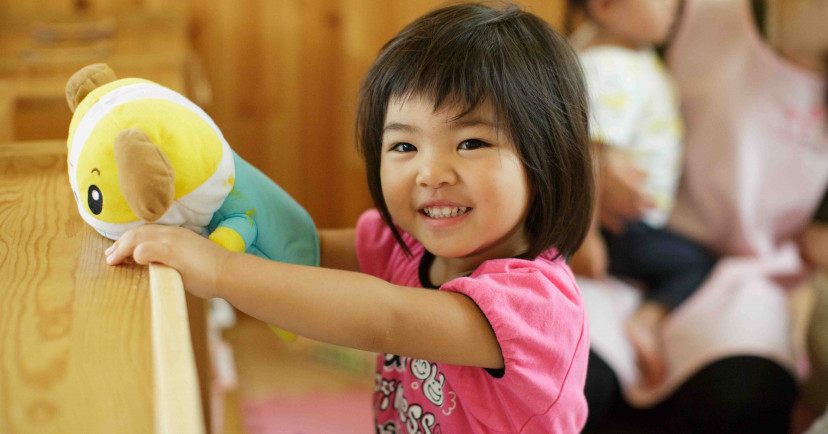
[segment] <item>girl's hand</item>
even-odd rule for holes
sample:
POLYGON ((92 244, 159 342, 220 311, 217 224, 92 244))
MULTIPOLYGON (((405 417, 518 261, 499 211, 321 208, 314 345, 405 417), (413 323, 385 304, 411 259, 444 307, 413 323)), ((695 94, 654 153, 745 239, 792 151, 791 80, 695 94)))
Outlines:
POLYGON ((189 230, 178 227, 155 225, 142 225, 127 232, 106 251, 108 265, 118 265, 131 255, 139 265, 154 262, 162 263, 179 271, 186 290, 201 298, 210 298, 218 296, 218 281, 227 258, 231 253, 209 240, 189 230))
POLYGON ((615 233, 621 233, 628 221, 640 219, 644 212, 654 207, 654 203, 650 197, 644 193, 643 186, 646 174, 634 166, 628 155, 611 147, 604 145, 601 151, 601 169, 599 186, 600 204, 598 208, 600 223, 607 229, 615 233))

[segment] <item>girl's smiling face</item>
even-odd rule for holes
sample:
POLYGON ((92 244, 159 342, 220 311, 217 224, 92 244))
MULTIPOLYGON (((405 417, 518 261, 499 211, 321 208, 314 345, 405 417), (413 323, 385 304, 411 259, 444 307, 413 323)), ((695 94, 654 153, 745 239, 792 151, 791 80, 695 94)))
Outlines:
POLYGON ((482 103, 472 111, 461 117, 458 108, 447 104, 435 111, 431 100, 414 95, 410 98, 393 98, 389 101, 384 124, 380 165, 380 176, 383 196, 393 221, 437 257, 466 259, 472 269, 487 259, 517 256, 529 248, 524 225, 530 196, 527 176, 514 144, 504 130, 496 127, 495 113, 490 104, 482 103))

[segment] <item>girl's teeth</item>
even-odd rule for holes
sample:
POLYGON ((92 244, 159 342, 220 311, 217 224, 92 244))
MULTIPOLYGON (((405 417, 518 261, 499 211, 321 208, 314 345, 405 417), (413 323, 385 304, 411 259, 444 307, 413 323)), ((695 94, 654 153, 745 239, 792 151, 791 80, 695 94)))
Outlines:
POLYGON ((455 208, 447 207, 436 207, 432 208, 425 208, 424 213, 428 216, 432 218, 441 218, 456 217, 460 215, 464 214, 470 209, 467 207, 453 207, 455 208))

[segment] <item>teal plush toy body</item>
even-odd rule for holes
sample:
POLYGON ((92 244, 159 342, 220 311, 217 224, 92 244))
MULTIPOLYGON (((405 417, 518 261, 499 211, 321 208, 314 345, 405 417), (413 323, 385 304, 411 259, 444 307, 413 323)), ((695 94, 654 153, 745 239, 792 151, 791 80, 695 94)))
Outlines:
POLYGON ((315 226, 306 211, 269 178, 234 152, 235 174, 234 186, 221 206, 214 214, 208 226, 211 239, 218 242, 223 229, 233 231, 227 237, 232 239, 236 233, 244 244, 244 247, 230 248, 232 241, 218 243, 231 250, 242 251, 277 261, 304 265, 319 266, 319 246, 315 226))

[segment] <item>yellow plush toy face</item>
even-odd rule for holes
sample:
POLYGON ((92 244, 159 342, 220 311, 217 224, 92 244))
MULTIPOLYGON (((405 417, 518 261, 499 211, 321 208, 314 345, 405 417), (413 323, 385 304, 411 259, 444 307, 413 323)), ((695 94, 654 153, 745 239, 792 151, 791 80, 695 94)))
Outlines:
POLYGON ((115 138, 126 129, 137 129, 144 133, 172 167, 174 175, 169 188, 174 190, 173 209, 158 223, 167 224, 188 224, 196 214, 200 225, 205 225, 231 189, 232 185, 216 188, 217 179, 233 178, 232 152, 208 116, 181 95, 148 81, 136 79, 125 79, 109 83, 90 92, 77 107, 70 127, 69 142, 69 164, 70 180, 82 215, 86 221, 107 237, 115 238, 129 227, 142 222, 133 210, 136 204, 127 202, 122 184, 127 169, 132 171, 133 186, 144 183, 142 167, 145 161, 128 160, 116 163, 115 138), (179 199, 186 197, 190 201, 178 206, 179 199), (118 164, 128 164, 129 168, 119 168, 118 164))
POLYGON ((218 138, 195 113, 175 103, 160 99, 149 98, 134 101, 115 107, 97 123, 85 144, 77 163, 77 192, 87 211, 97 219, 109 223, 125 223, 139 220, 121 193, 118 177, 118 168, 115 163, 113 145, 116 135, 123 130, 124 125, 141 129, 160 147, 175 169, 175 198, 179 199, 204 183, 215 172, 222 155, 221 143, 218 138), (170 134, 169 123, 174 123, 175 134, 170 134), (193 143, 198 143, 197 149, 193 143))
POLYGON ((95 140, 88 149, 84 149, 84 154, 93 154, 95 158, 85 155, 80 159, 76 170, 77 182, 77 189, 76 194, 80 204, 84 206, 86 212, 92 215, 99 220, 110 223, 124 223, 138 220, 137 216, 132 212, 120 192, 118 182, 118 174, 113 154, 113 148, 101 145, 101 140, 95 140), (94 152, 91 148, 97 148, 94 152))

